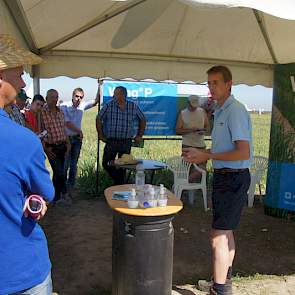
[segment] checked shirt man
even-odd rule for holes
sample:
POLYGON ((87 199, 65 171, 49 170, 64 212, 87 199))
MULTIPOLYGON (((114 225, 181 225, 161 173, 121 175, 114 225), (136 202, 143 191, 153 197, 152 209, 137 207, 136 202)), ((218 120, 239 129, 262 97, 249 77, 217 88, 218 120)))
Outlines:
POLYGON ((70 150, 70 143, 67 135, 65 129, 65 121, 64 114, 57 105, 58 97, 58 93, 55 89, 51 89, 47 91, 46 100, 47 103, 41 111, 41 120, 42 130, 47 130, 47 135, 42 141, 44 148, 44 150, 47 156, 53 172, 53 182, 55 190, 55 196, 54 201, 56 202, 60 200, 63 201, 69 200, 67 195, 65 165, 65 159, 67 154, 70 150))
POLYGON ((96 125, 99 139, 106 143, 104 150, 103 161, 103 166, 113 180, 115 184, 122 184, 124 179, 124 170, 118 169, 109 163, 116 158, 117 154, 120 158, 124 154, 130 154, 132 139, 134 138, 135 142, 139 143, 143 135, 145 129, 146 121, 143 113, 135 103, 127 99, 127 88, 120 86, 115 89, 113 98, 110 102, 106 103, 97 116, 96 125), (138 123, 138 130, 136 136, 134 131, 136 126, 138 123))

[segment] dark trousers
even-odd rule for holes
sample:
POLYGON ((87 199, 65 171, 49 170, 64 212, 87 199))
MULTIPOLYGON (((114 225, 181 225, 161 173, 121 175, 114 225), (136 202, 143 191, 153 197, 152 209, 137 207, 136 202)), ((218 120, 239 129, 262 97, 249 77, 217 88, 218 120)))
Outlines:
POLYGON ((66 144, 62 143, 63 144, 58 144, 56 145, 52 144, 47 146, 51 147, 53 152, 56 156, 54 159, 49 159, 49 162, 51 166, 53 173, 53 177, 52 179, 55 190, 55 195, 54 200, 55 202, 59 200, 61 198, 61 194, 63 194, 67 192, 66 183, 65 162, 65 160, 66 144))
POLYGON ((116 156, 120 157, 124 154, 130 154, 131 148, 131 144, 132 140, 130 139, 125 139, 121 140, 115 139, 108 139, 104 148, 103 161, 102 165, 109 175, 113 180, 116 185, 122 184, 124 183, 125 175, 125 170, 123 169, 116 168, 112 163, 113 160, 115 160, 116 156))
POLYGON ((76 179, 77 169, 77 165, 82 145, 82 141, 78 135, 76 136, 70 136, 71 149, 70 151, 66 157, 65 166, 65 171, 67 179, 67 183, 68 187, 74 187, 76 179))

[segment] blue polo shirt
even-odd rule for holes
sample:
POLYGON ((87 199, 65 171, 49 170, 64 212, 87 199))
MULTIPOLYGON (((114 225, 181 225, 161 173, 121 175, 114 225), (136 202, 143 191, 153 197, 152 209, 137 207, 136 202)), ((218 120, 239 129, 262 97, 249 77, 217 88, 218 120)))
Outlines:
POLYGON ((250 116, 244 105, 239 102, 231 95, 226 100, 222 107, 217 108, 214 114, 214 124, 212 132, 212 144, 211 153, 219 153, 231 151, 235 149, 235 141, 248 141, 250 146, 250 160, 232 161, 227 161, 213 160, 213 168, 217 169, 224 168, 241 169, 245 168, 249 168, 251 164, 253 152, 252 141, 252 128, 250 116))
POLYGON ((49 273, 51 268, 51 264, 49 258, 46 238, 39 224, 29 218, 23 217, 23 208, 25 200, 26 192, 42 195, 47 201, 51 201, 54 196, 54 189, 48 172, 45 166, 45 158, 42 146, 38 137, 28 129, 17 124, 10 119, 4 110, 0 109, 0 217, 0 295, 9 294, 30 288, 43 282, 49 273))

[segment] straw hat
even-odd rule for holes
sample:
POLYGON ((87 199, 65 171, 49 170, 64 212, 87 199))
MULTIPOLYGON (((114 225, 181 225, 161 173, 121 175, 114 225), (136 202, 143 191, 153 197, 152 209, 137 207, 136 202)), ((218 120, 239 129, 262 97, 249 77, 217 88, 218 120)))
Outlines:
POLYGON ((22 66, 32 65, 41 63, 42 59, 38 56, 27 50, 18 46, 15 41, 11 36, 4 34, 0 34, 0 70, 6 70, 4 69, 14 68, 22 66))

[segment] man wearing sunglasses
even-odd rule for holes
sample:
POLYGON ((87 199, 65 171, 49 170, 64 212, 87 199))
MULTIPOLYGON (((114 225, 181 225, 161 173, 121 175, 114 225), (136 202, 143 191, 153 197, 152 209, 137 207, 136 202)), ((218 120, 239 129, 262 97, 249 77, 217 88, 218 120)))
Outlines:
POLYGON ((99 86, 95 100, 88 102, 83 103, 84 93, 83 88, 74 88, 72 95, 72 99, 70 102, 62 104, 60 107, 63 112, 65 117, 66 127, 66 133, 69 137, 71 147, 70 151, 67 155, 65 163, 65 169, 67 178, 67 182, 68 192, 71 197, 75 183, 77 170, 77 165, 82 145, 83 135, 81 125, 84 111, 89 109, 97 105, 99 98, 99 91, 100 93, 99 86))

